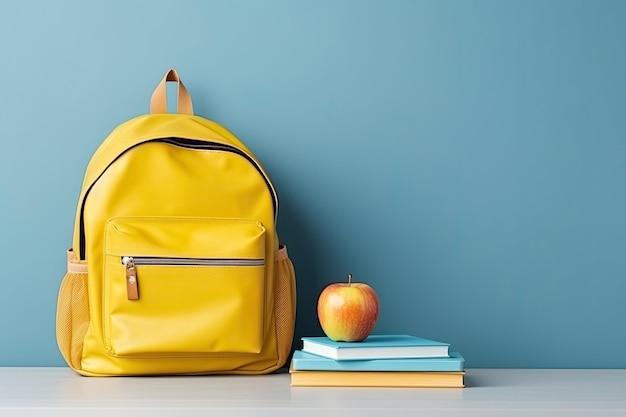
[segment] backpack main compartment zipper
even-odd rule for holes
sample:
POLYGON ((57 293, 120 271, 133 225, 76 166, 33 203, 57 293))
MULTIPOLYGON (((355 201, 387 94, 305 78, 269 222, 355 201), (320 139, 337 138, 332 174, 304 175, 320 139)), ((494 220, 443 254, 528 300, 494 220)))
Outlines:
POLYGON ((84 211, 86 199, 94 185, 113 163, 122 155, 133 148, 147 143, 156 142, 166 143, 171 145, 189 149, 222 151, 236 154, 246 159, 253 166, 263 179, 271 195, 275 221, 278 213, 278 198, 275 190, 269 178, 260 165, 248 154, 235 146, 223 143, 175 137, 169 137, 167 138, 154 138, 136 144, 125 150, 112 160, 109 164, 90 185, 84 195, 80 206, 79 233, 79 238, 78 259, 86 259, 86 250, 84 218, 84 211))

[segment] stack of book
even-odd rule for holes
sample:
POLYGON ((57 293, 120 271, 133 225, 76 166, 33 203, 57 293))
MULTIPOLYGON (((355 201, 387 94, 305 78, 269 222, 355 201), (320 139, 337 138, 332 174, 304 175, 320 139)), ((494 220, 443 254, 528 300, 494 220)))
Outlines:
POLYGON ((449 344, 409 335, 371 335, 362 342, 335 342, 326 337, 304 337, 302 350, 295 350, 290 367, 291 386, 392 387, 464 387, 464 359, 460 353, 449 351, 449 344))

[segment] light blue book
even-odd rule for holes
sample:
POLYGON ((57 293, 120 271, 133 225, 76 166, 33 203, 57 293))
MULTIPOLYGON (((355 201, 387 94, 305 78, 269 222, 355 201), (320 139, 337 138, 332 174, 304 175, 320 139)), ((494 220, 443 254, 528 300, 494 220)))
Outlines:
POLYGON ((307 353, 297 349, 294 353, 291 364, 291 369, 299 371, 401 371, 408 372, 412 371, 435 372, 459 372, 464 370, 464 358, 459 352, 450 352, 449 357, 445 358, 409 358, 389 359, 361 360, 339 361, 307 353))
POLYGON ((422 358, 449 357, 449 344, 409 335, 371 335, 361 342, 336 342, 326 337, 303 337, 303 351, 336 360, 382 359, 401 358, 422 358))

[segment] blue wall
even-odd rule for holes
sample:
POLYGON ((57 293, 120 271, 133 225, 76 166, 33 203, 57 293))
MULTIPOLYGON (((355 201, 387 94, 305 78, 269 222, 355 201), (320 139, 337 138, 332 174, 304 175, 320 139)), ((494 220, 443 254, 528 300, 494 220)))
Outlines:
POLYGON ((64 251, 71 243, 75 207, 86 162, 99 144, 116 124, 147 111, 149 95, 167 68, 176 67, 192 93, 197 113, 225 124, 252 148, 271 174, 281 198, 279 233, 288 245, 299 276, 297 336, 320 334, 314 306, 321 288, 352 273, 378 290, 382 307, 377 332, 407 332, 451 342, 472 367, 626 367, 626 328, 626 116, 626 1, 440 0, 246 1, 17 1, 0 2, 0 190, 0 263, 0 366, 63 365, 55 343, 54 320, 58 287, 64 271, 64 251))

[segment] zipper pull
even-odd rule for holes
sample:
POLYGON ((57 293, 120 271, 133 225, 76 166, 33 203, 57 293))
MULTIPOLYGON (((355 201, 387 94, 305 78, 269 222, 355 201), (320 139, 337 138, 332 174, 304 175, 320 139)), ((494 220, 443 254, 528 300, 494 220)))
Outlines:
POLYGON ((123 257, 122 262, 126 267, 126 278, 127 292, 128 300, 139 300, 138 284, 137 279, 136 269, 134 261, 132 257, 123 257))

